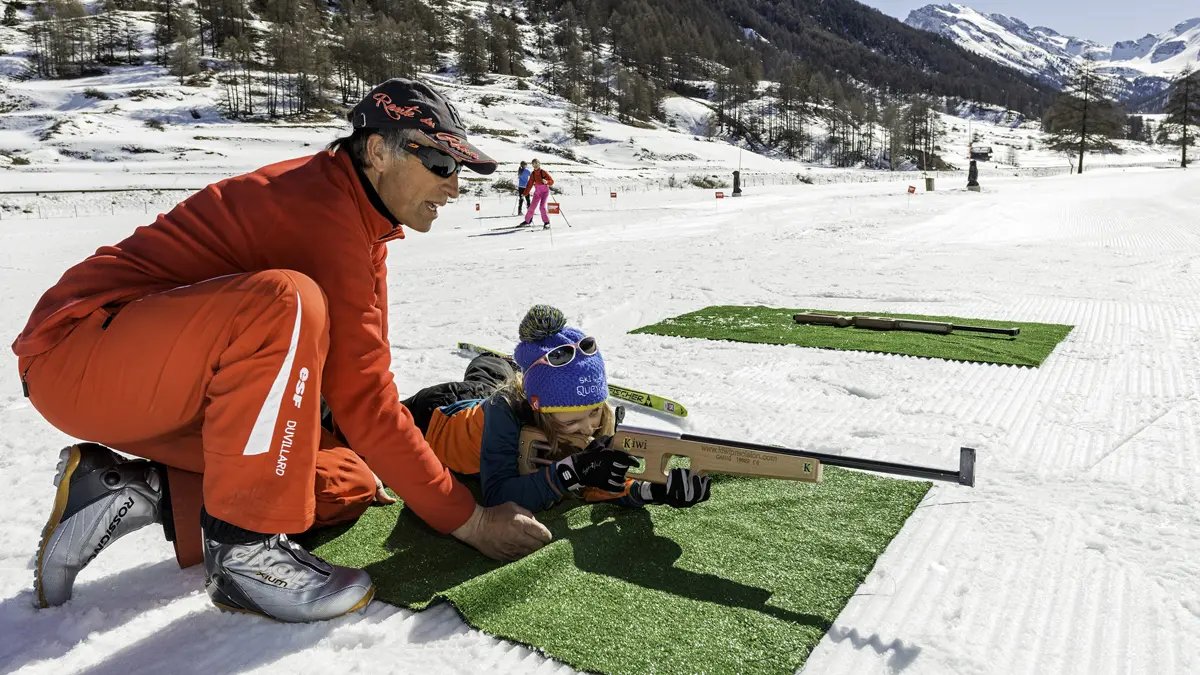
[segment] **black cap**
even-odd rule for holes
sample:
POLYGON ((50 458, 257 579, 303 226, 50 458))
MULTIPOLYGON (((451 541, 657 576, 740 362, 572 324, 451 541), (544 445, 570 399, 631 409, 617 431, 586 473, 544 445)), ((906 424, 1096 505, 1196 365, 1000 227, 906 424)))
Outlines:
POLYGON ((353 108, 348 117, 354 128, 370 128, 374 129, 403 128, 417 129, 444 151, 475 172, 484 175, 494 173, 498 163, 468 141, 460 118, 452 105, 441 95, 423 83, 403 78, 393 78, 375 87, 353 108))

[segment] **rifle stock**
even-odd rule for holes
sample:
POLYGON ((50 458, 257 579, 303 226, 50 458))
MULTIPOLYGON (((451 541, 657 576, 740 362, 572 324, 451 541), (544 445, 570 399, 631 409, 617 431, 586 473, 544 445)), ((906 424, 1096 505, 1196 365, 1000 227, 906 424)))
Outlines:
MULTIPOLYGON (((943 470, 883 461, 805 452, 787 448, 682 434, 674 432, 623 426, 618 428, 613 440, 613 447, 645 460, 644 474, 629 473, 631 477, 661 484, 666 483, 671 457, 688 457, 692 471, 704 474, 720 473, 733 475, 794 480, 815 483, 821 481, 823 464, 884 473, 951 482, 974 487, 975 449, 961 448, 959 470, 943 470)), ((546 437, 536 427, 523 427, 519 443, 519 468, 521 475, 530 474, 549 462, 539 456, 549 448, 546 437)))
MULTIPOLYGON (((773 452, 729 446, 716 441, 704 442, 685 440, 676 435, 665 435, 653 430, 623 427, 614 434, 612 446, 644 460, 644 472, 639 474, 629 473, 630 477, 661 484, 666 484, 670 469, 669 464, 672 457, 687 457, 694 472, 705 474, 719 473, 733 475, 796 480, 806 482, 819 482, 821 475, 821 463, 793 451, 773 452)), ((545 435, 535 427, 523 427, 520 439, 520 470, 523 476, 537 470, 539 451, 547 448, 545 435)))

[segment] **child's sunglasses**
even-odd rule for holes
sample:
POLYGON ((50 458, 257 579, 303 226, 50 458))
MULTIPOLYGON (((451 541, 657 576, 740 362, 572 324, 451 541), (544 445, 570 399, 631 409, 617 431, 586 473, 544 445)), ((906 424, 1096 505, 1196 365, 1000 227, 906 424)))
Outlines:
POLYGON ((404 149, 415 156, 421 161, 425 168, 441 178, 449 178, 459 171, 462 166, 455 158, 444 152, 432 147, 410 142, 404 144, 404 149))
POLYGON ((596 354, 598 350, 596 339, 592 337, 585 337, 576 343, 561 345, 547 352, 527 368, 525 372, 542 363, 554 368, 565 366, 572 362, 576 357, 577 353, 581 353, 586 356, 590 356, 596 354))

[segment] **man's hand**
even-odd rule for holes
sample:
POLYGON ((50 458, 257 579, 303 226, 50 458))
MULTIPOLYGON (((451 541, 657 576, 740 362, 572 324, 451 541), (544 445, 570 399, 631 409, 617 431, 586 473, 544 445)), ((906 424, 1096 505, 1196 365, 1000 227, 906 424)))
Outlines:
POLYGON ((710 477, 692 474, 688 468, 675 468, 670 471, 666 485, 662 485, 646 481, 642 482, 640 487, 642 500, 649 504, 663 504, 676 508, 686 508, 707 500, 710 494, 710 477))
POLYGON ((601 436, 594 439, 584 450, 554 464, 552 470, 566 488, 576 492, 585 487, 592 487, 611 492, 618 492, 624 489, 627 469, 638 465, 637 459, 624 451, 611 449, 612 436, 601 436))
POLYGON ((518 559, 540 548, 551 541, 552 536, 548 529, 534 518, 531 512, 511 502, 507 502, 498 506, 484 508, 477 504, 474 512, 467 522, 451 534, 457 538, 472 546, 488 557, 498 560, 509 561, 518 559))

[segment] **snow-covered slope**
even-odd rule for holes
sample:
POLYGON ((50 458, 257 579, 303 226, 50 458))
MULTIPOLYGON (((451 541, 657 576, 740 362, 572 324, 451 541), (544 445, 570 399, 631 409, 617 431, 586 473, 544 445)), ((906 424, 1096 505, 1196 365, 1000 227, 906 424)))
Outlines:
POLYGON ((926 5, 912 11, 905 22, 911 26, 946 36, 967 49, 1020 71, 1059 85, 1072 64, 1084 58, 1094 58, 1102 72, 1112 75, 1121 87, 1123 98, 1136 99, 1161 91, 1186 65, 1196 66, 1200 55, 1200 17, 1187 20, 1164 32, 1106 46, 1096 42, 1064 35, 1044 26, 1031 27, 1018 19, 998 14, 986 14, 960 4, 926 5))
MULTIPOLYGON (((1129 169, 1043 179, 1001 178, 985 166, 982 194, 965 192, 965 181, 908 199, 904 184, 755 187, 717 206, 710 191, 683 190, 563 197, 572 227, 497 235, 468 202, 446 206, 432 231, 389 244, 392 362, 401 395, 461 375, 466 362, 452 351, 457 339, 498 346, 514 344, 517 319, 534 302, 552 302, 603 342, 611 378, 677 398, 691 409, 689 432, 933 466, 951 465, 960 445, 979 448, 978 487, 935 486, 810 656, 803 675, 1193 675, 1200 671, 1200 302, 1200 173, 1129 169), (713 304, 756 304, 869 313, 885 311, 1073 324, 1075 328, 1040 368, 994 366, 880 354, 631 335, 629 329, 713 304), (488 281, 463 288, 464 276, 488 281)), ((202 569, 178 570, 159 529, 147 528, 107 548, 79 577, 72 600, 60 608, 33 609, 32 568, 40 529, 52 505, 55 456, 70 439, 47 424, 21 393, 15 357, 0 357, 0 476, 4 477, 6 516, 0 528, 0 673, 19 675, 279 675, 283 674, 572 675, 574 671, 530 650, 470 629, 444 604, 418 614, 375 602, 364 614, 315 625, 287 625, 216 611, 203 591, 202 569)), ((0 231, 0 344, 11 344, 40 295, 68 266, 153 219, 155 213, 114 215, 81 206, 79 217, 4 221, 0 231)), ((511 200, 485 199, 484 216, 509 214, 511 200)))
POLYGON ((1032 28, 1018 20, 997 14, 987 15, 962 5, 930 5, 912 11, 904 22, 908 25, 945 36, 967 49, 1027 74, 1043 78, 1056 84, 1060 83, 1074 56, 1101 48, 1096 44, 1062 36, 1045 27, 1032 28))

